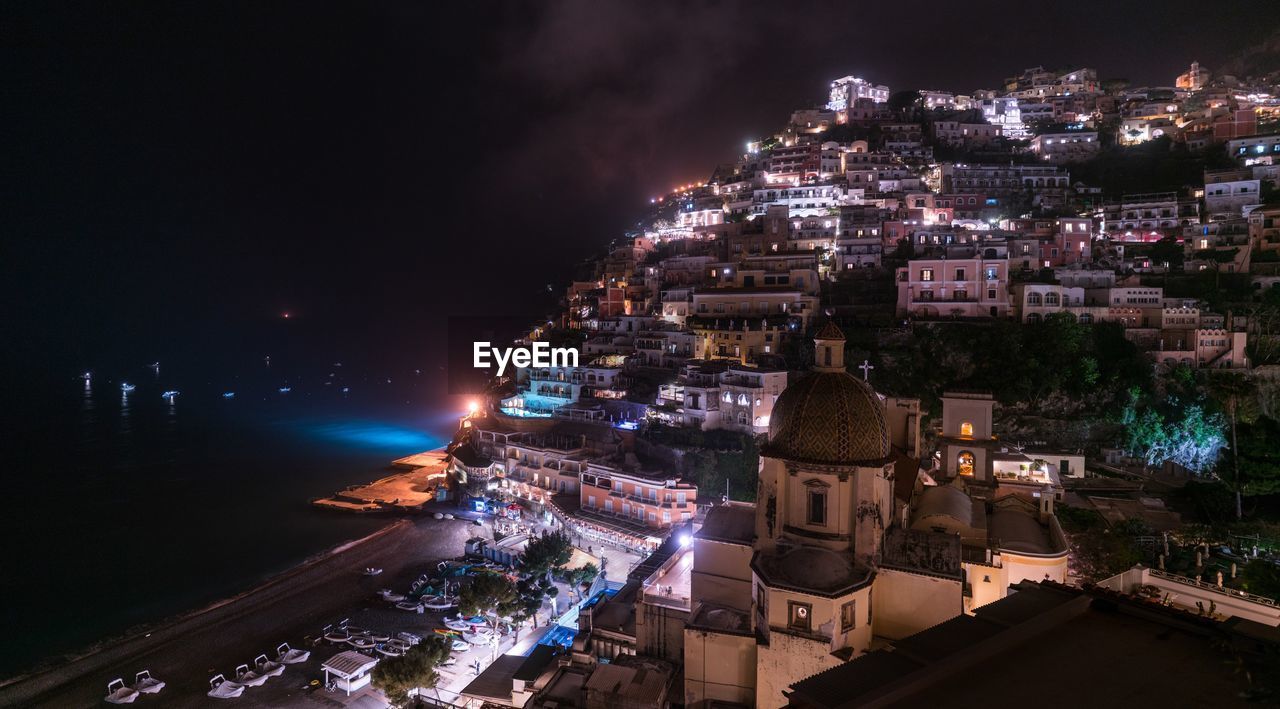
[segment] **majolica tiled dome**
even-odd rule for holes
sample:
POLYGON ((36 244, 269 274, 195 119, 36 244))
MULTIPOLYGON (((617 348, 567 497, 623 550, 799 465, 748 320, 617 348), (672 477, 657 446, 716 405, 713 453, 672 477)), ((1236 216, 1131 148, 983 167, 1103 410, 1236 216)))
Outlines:
POLYGON ((814 369, 786 388, 775 404, 769 425, 769 441, 763 452, 766 456, 804 462, 843 465, 860 464, 878 464, 890 455, 890 436, 883 406, 873 389, 844 370, 843 363, 844 334, 829 321, 815 338, 821 359, 814 369))
POLYGON ((774 406, 769 428, 769 441, 765 454, 773 457, 805 462, 836 464, 874 463, 882 460, 890 454, 890 438, 883 406, 870 386, 845 372, 828 372, 812 371, 787 387, 774 406))

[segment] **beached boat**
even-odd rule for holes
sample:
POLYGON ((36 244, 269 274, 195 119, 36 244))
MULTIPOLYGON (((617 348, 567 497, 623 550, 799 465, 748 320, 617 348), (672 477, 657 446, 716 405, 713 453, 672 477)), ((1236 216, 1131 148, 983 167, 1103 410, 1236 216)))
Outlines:
POLYGON ((410 601, 402 601, 395 604, 398 609, 421 614, 424 610, 423 606, 419 603, 410 601))
POLYGON ((269 660, 265 654, 261 654, 255 658, 254 665, 258 674, 268 677, 275 677, 279 676, 284 672, 285 668, 284 664, 274 661, 269 660))
POLYGON ((292 649, 287 643, 283 643, 276 648, 277 656, 277 661, 283 664, 296 664, 305 662, 309 659, 310 651, 299 649, 292 649))
POLYGON ((166 685, 166 683, 151 676, 149 670, 144 670, 136 674, 135 679, 134 689, 141 693, 152 694, 160 692, 166 685))
POLYGON ((383 589, 379 592, 379 596, 384 600, 391 603, 398 603, 405 600, 407 596, 393 592, 391 589, 383 589))
POLYGON ((337 628, 339 629, 327 630, 322 639, 332 644, 339 644, 346 643, 350 636, 350 633, 344 628, 337 628))
POLYGON ((396 648, 402 651, 406 651, 414 645, 411 643, 399 638, 388 639, 386 646, 396 648))
POLYGON ((377 648, 376 652, 385 657, 392 658, 400 657, 404 655, 404 651, 398 648, 388 645, 377 648))
POLYGON ((477 632, 463 633, 462 639, 470 645, 482 645, 486 646, 494 644, 495 638, 491 633, 477 632))
POLYGON ((107 693, 104 699, 106 702, 114 704, 125 704, 134 702, 140 696, 138 691, 125 685, 122 679, 118 678, 109 683, 107 689, 107 693))
POLYGON ((469 650, 471 646, 464 641, 459 639, 455 639, 451 645, 451 651, 462 652, 469 650))
POLYGON ((458 619, 450 619, 443 621, 447 629, 459 632, 470 632, 473 630, 473 626, 469 623, 458 619))
POLYGON ((218 674, 211 678, 210 683, 210 689, 206 695, 213 698, 226 699, 233 698, 241 696, 245 689, 244 685, 231 681, 226 680, 222 674, 218 674))
POLYGON ((236 682, 249 687, 261 686, 267 681, 268 677, 251 670, 247 664, 240 664, 235 671, 236 682))
POLYGON ((348 640, 348 644, 353 648, 357 650, 370 650, 376 647, 377 645, 370 637, 362 635, 358 636, 354 636, 348 640))
POLYGON ((423 600, 422 604, 425 609, 435 611, 443 611, 457 606, 457 600, 455 597, 439 596, 432 596, 423 600))
POLYGON ((379 631, 369 630, 364 633, 376 643, 382 643, 389 642, 392 638, 389 634, 379 631))
POLYGON ((364 571, 364 576, 375 576, 380 575, 383 571, 383 569, 378 567, 366 567, 364 571))
POLYGON ((397 633, 397 638, 412 645, 416 645, 422 642, 423 638, 416 634, 402 631, 402 632, 397 633))
POLYGON ((439 662, 437 666, 451 666, 456 664, 456 658, 449 656, 444 659, 443 661, 439 662))

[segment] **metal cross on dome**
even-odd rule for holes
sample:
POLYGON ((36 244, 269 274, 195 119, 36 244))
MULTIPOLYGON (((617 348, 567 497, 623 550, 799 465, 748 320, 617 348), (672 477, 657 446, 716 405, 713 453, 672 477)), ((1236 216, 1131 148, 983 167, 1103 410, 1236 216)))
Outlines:
POLYGON ((864 362, 860 365, 857 368, 862 370, 864 375, 864 381, 869 381, 869 371, 875 368, 874 365, 870 365, 868 360, 864 359, 864 362))

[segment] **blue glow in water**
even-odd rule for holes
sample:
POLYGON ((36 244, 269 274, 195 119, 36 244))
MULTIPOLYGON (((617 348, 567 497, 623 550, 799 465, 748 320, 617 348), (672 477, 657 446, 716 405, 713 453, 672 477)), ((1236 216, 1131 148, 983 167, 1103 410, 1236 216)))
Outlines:
POLYGON ((378 450, 419 452, 439 447, 445 443, 443 439, 430 435, 422 430, 402 425, 370 421, 346 421, 317 423, 301 422, 296 424, 296 428, 311 437, 339 445, 378 450))

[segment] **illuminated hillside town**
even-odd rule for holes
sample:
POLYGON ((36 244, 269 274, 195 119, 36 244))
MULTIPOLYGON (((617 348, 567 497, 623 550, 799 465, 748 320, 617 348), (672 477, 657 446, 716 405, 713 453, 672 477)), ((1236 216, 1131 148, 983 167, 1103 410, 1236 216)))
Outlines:
MULTIPOLYGON (((1175 705, 1209 705, 1277 695, 1211 670, 1180 679, 1181 662, 1214 663, 1213 642, 1242 647, 1239 662, 1266 664, 1280 641, 1280 605, 1245 578, 1275 573, 1276 551, 1240 532, 1219 538, 1176 511, 1187 488, 1217 488, 1229 501, 1275 489, 1275 449, 1239 443, 1240 398, 1273 391, 1280 254, 1280 101, 1275 83, 1243 81, 1194 64, 1167 87, 1105 82, 1088 66, 1058 72, 1035 66, 968 96, 933 90, 897 91, 862 76, 834 79, 827 102, 796 109, 779 132, 748 141, 742 155, 651 199, 652 214, 566 289, 563 310, 523 338, 578 349, 580 366, 523 367, 496 380, 450 446, 449 493, 510 504, 589 551, 615 547, 636 555, 625 569, 610 563, 577 613, 572 642, 555 656, 501 659, 461 691, 460 700, 500 706, 836 707, 976 703, 985 691, 957 670, 1030 656, 1058 669, 1096 664, 1093 703, 1120 686, 1175 705), (1151 649, 1147 639, 1173 635, 1178 648, 1151 649)), ((1251 408, 1252 436, 1274 430, 1273 402, 1251 408)), ((1040 687, 1032 678, 1004 680, 1008 693, 1031 697, 1040 687)))
MULTIPOLYGON (((446 419, 451 438, 404 450, 388 474, 297 504, 330 520, 390 519, 382 526, 239 597, 0 683, 0 705, 264 706, 771 709, 944 706, 1267 706, 1280 702, 1280 70, 1239 77, 1193 62, 1162 86, 1136 86, 1085 66, 1024 68, 966 93, 885 85, 875 74, 836 77, 805 106, 779 106, 777 132, 743 137, 737 154, 623 209, 645 215, 553 289, 560 306, 519 330, 457 345, 483 380, 446 419)), ((347 395, 366 381, 338 382, 355 365, 333 362, 316 388, 347 395)), ((306 379, 273 386, 269 396, 301 398, 306 379)), ((256 550, 230 549, 209 564, 239 564, 256 550)), ((476 279, 492 289, 512 262, 476 279)), ((168 408, 185 401, 176 389, 163 393, 168 408)), ((111 385, 126 404, 135 384, 111 385)))

